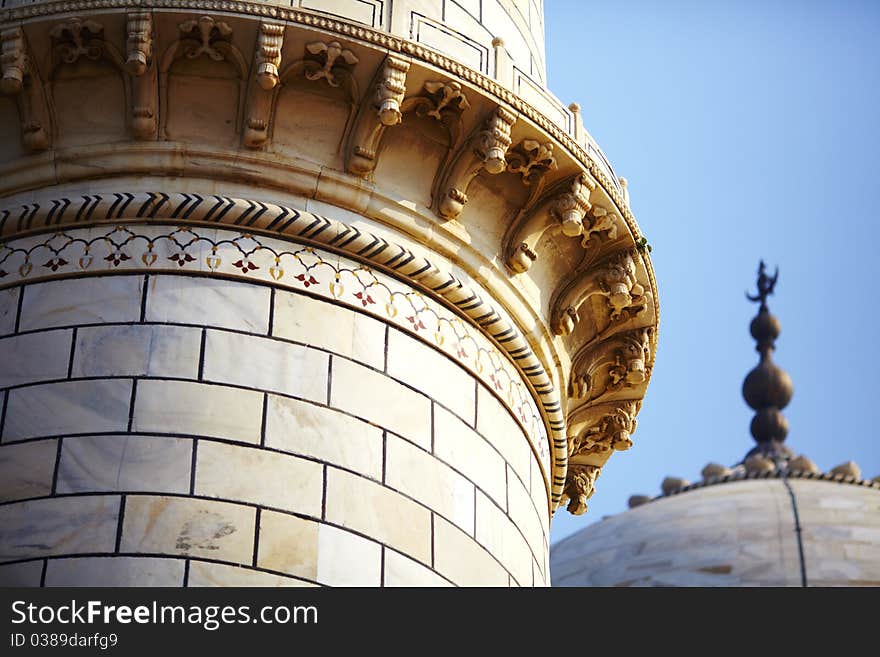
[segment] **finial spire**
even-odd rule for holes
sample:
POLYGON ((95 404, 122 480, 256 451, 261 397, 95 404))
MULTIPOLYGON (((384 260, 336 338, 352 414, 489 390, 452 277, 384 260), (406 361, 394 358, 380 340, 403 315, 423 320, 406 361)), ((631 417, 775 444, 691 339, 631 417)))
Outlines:
POLYGON ((787 461, 793 454, 783 443, 788 432, 788 423, 781 411, 789 402, 793 394, 793 385, 788 374, 777 366, 772 359, 772 353, 775 349, 775 341, 781 331, 780 322, 768 310, 766 300, 774 291, 779 275, 778 266, 772 278, 766 274, 766 264, 761 259, 758 271, 757 295, 746 295, 749 300, 760 303, 759 311, 750 324, 750 331, 757 344, 756 350, 760 353, 760 362, 744 379, 742 393, 748 405, 756 411, 751 423, 751 433, 758 444, 746 455, 746 459, 756 454, 771 458, 776 461, 787 461))
POLYGON ((773 294, 776 283, 778 279, 779 271, 777 266, 773 278, 766 275, 766 267, 764 261, 760 260, 757 283, 758 294, 754 296, 746 293, 746 297, 753 302, 760 302, 760 310, 767 311, 766 299, 769 295, 773 294))

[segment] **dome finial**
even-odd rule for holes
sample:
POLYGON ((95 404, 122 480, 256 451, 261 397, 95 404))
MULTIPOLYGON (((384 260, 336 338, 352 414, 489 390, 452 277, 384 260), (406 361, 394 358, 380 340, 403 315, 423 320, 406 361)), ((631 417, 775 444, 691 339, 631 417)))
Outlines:
POLYGON ((774 459, 786 461, 794 455, 783 443, 788 432, 788 423, 781 411, 789 402, 793 394, 793 384, 787 373, 774 364, 772 358, 775 342, 781 331, 780 322, 768 310, 766 300, 773 292, 778 279, 779 271, 777 266, 773 277, 767 276, 765 263, 761 259, 758 271, 757 295, 746 295, 749 300, 760 303, 759 312, 750 324, 750 331, 757 343, 757 350, 761 355, 759 364, 745 377, 742 390, 744 398, 750 407, 756 411, 751 423, 751 433, 758 444, 747 454, 746 458, 756 454, 774 459))

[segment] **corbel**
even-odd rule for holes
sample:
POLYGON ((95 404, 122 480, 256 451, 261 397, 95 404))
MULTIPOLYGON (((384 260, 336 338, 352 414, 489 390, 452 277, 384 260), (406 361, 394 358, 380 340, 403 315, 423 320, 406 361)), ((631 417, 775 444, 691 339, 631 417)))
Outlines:
POLYGON ((459 217, 468 200, 467 189, 474 178, 482 171, 495 175, 507 169, 506 153, 511 143, 511 130, 517 119, 517 115, 499 106, 494 111, 460 148, 456 155, 437 179, 439 184, 435 185, 436 212, 445 220, 453 220, 459 217))
POLYGON ((601 342, 589 344, 580 350, 573 359, 568 392, 571 398, 590 402, 606 394, 640 386, 648 379, 651 367, 653 330, 646 327, 623 332, 601 342))
POLYGON ((636 417, 641 407, 641 400, 627 400, 591 405, 582 405, 570 413, 567 419, 569 438, 569 463, 576 463, 588 457, 596 457, 606 460, 612 451, 625 451, 632 446, 632 437, 637 425, 636 417))
POLYGON ((402 119, 401 105, 404 100, 406 88, 406 76, 410 66, 409 62, 388 54, 380 68, 374 84, 375 91, 370 102, 362 103, 351 136, 350 146, 347 150, 348 158, 346 167, 349 172, 362 177, 370 174, 376 166, 376 158, 380 144, 386 128, 399 124, 402 119))
POLYGON ((558 335, 570 335, 580 318, 580 309, 589 298, 595 295, 600 295, 606 297, 610 322, 619 323, 645 313, 653 296, 637 281, 637 269, 633 252, 629 250, 619 253, 603 263, 594 266, 575 277, 564 287, 551 304, 551 329, 558 335))
POLYGON ((125 67, 132 79, 132 131, 135 138, 142 140, 155 139, 157 134, 157 116, 158 80, 153 55, 153 21, 151 12, 132 12, 127 15, 127 30, 125 67))
POLYGON ((18 109, 22 139, 25 150, 29 152, 36 152, 48 149, 50 145, 48 133, 48 120, 49 114, 42 83, 39 79, 26 45, 23 32, 21 27, 14 27, 0 31, 0 92, 13 97, 18 109))
POLYGON ((269 136, 269 127, 274 97, 280 80, 279 73, 285 26, 261 21, 258 32, 252 69, 248 87, 243 142, 247 147, 258 148, 266 142, 269 136))
POLYGON ((546 232, 552 229, 560 229, 563 234, 570 237, 575 237, 584 233, 584 219, 591 207, 589 199, 590 194, 597 184, 590 175, 584 172, 554 187, 530 207, 526 205, 512 224, 505 237, 503 249, 507 266, 516 273, 525 273, 537 258, 536 249, 537 245, 546 232))
POLYGON ((566 476, 566 481, 561 502, 563 504, 568 501, 567 510, 574 515, 581 515, 587 511, 587 500, 594 494, 596 481, 601 471, 600 466, 580 464, 569 464, 566 476))

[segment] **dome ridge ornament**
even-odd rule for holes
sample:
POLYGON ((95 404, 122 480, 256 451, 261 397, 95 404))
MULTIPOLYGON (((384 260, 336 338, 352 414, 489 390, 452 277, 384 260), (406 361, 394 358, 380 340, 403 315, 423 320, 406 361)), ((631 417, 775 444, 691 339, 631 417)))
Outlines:
POLYGON ((779 276, 778 266, 772 277, 767 274, 765 262, 760 260, 757 282, 757 295, 745 294, 749 300, 760 303, 759 311, 750 324, 750 332, 757 343, 756 349, 760 354, 760 363, 749 372, 744 381, 742 391, 745 401, 756 412, 751 422, 751 433, 758 444, 745 456, 744 463, 753 457, 758 456, 778 462, 786 462, 795 455, 783 444, 788 431, 788 423, 781 411, 790 401, 793 394, 793 384, 788 374, 773 362, 772 353, 775 349, 775 341, 781 331, 780 322, 767 310, 767 297, 773 293, 779 276))

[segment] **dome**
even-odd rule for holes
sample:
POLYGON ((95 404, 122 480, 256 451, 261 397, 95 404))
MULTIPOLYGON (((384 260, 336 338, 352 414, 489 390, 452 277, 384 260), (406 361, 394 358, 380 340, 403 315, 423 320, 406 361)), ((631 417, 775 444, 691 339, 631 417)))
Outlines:
POLYGON ((752 476, 745 473, 726 475, 727 481, 692 486, 677 494, 661 497, 614 516, 608 517, 555 544, 551 552, 551 578, 554 586, 880 586, 880 484, 839 474, 791 473, 784 477, 779 472, 752 476))

